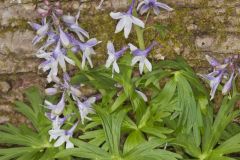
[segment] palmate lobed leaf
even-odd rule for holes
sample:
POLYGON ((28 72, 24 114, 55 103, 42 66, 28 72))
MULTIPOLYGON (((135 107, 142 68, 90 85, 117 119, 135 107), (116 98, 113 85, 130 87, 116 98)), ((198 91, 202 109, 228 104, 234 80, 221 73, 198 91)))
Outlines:
POLYGON ((239 116, 240 111, 234 111, 233 109, 237 100, 239 100, 240 96, 235 96, 230 99, 227 97, 225 97, 222 103, 222 105, 215 118, 213 117, 214 115, 210 113, 204 117, 204 126, 201 139, 202 140, 201 144, 202 145, 198 147, 195 143, 194 140, 194 134, 179 134, 178 138, 172 143, 174 143, 183 148, 184 148, 185 152, 193 157, 198 158, 202 160, 226 159, 234 159, 229 154, 235 153, 239 153, 240 151, 240 134, 235 132, 235 135, 229 136, 225 141, 220 137, 223 135, 224 131, 228 125, 232 122, 235 117, 239 116), (215 119, 213 123, 211 119, 215 119))
POLYGON ((121 126, 123 121, 126 114, 126 111, 124 110, 120 111, 117 113, 111 114, 113 115, 108 116, 107 113, 100 109, 98 109, 97 112, 100 117, 101 118, 104 131, 105 135, 106 141, 109 147, 110 153, 115 154, 113 155, 119 156, 120 154, 119 145, 120 147, 120 142, 121 126))
MULTIPOLYGON (((52 147, 48 141, 49 137, 48 135, 48 131, 51 127, 51 125, 47 119, 44 114, 44 110, 42 106, 43 100, 42 96, 39 91, 36 87, 32 87, 27 89, 25 94, 29 103, 29 105, 22 102, 16 102, 17 110, 29 119, 32 124, 34 128, 30 127, 26 125, 21 125, 18 127, 9 124, 0 126, 0 144, 7 144, 14 145, 14 147, 4 149, 0 149, 0 160, 10 160, 14 159, 19 160, 26 160, 29 156, 33 160, 39 160, 48 150, 48 149, 52 147)), ((54 155, 48 154, 45 158, 50 160, 54 155)))
POLYGON ((55 157, 58 158, 62 158, 70 156, 72 156, 84 158, 94 159, 107 160, 111 160, 111 155, 104 150, 97 147, 97 146, 75 139, 72 139, 72 141, 78 148, 69 149, 61 151, 62 152, 57 153, 55 157))
POLYGON ((181 156, 177 154, 170 152, 158 149, 155 149, 155 148, 160 146, 167 142, 166 141, 162 141, 156 138, 153 138, 152 140, 144 142, 138 145, 131 150, 127 153, 124 156, 124 160, 135 160, 136 158, 139 159, 155 159, 155 160, 164 158, 168 159, 181 158, 181 156), (165 156, 163 153, 165 152, 165 156), (166 155, 167 152, 168 155, 166 155))

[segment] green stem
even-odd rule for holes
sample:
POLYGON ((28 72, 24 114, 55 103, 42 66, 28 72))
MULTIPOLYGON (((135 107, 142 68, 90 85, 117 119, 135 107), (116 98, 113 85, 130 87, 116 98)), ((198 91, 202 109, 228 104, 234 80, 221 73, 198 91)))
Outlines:
MULTIPOLYGON (((143 38, 144 33, 144 29, 143 29, 138 26, 134 26, 135 28, 135 29, 137 36, 139 47, 142 51, 143 50, 145 49, 144 36, 143 38)), ((133 12, 133 16, 137 17, 137 13, 135 9, 133 12)))
POLYGON ((144 37, 143 36, 144 30, 137 26, 135 26, 135 29, 137 36, 139 47, 142 51, 143 50, 145 49, 144 37))
POLYGON ((146 25, 150 14, 150 9, 148 12, 145 20, 145 23, 146 25))

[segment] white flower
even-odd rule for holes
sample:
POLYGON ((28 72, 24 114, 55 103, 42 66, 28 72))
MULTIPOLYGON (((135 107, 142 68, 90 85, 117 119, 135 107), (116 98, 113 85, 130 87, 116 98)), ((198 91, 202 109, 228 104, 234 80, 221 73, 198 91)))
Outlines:
POLYGON ((101 43, 101 41, 97 41, 97 39, 95 38, 93 38, 89 40, 85 43, 78 42, 78 44, 83 54, 82 57, 82 68, 84 68, 86 63, 86 59, 88 61, 91 68, 93 68, 93 64, 91 59, 91 55, 95 55, 96 54, 93 48, 93 47, 99 43, 101 43))
POLYGON ((46 108, 50 109, 52 114, 58 116, 56 115, 61 115, 64 109, 65 105, 65 97, 64 93, 63 93, 60 101, 55 105, 50 102, 46 100, 44 101, 45 105, 46 108))
POLYGON ((151 50, 156 44, 154 41, 147 49, 143 50, 138 49, 138 48, 131 44, 129 44, 130 48, 131 51, 134 56, 134 59, 133 57, 131 65, 134 66, 138 61, 139 63, 139 70, 140 74, 142 74, 144 69, 144 67, 145 65, 147 69, 151 72, 152 70, 152 66, 148 59, 146 58, 149 53, 151 50))
POLYGON ((116 27, 115 33, 117 33, 123 30, 124 28, 124 34, 125 38, 129 38, 128 37, 132 28, 132 24, 134 24, 140 27, 144 28, 144 23, 139 19, 133 16, 132 13, 133 8, 134 4, 135 1, 133 0, 133 1, 129 9, 126 13, 116 12, 118 13, 111 12, 110 15, 113 19, 120 19, 120 21, 118 23, 116 27))
POLYGON ((77 106, 78 106, 81 118, 81 122, 84 123, 84 119, 86 119, 90 120, 92 119, 88 117, 88 114, 91 113, 95 113, 94 109, 92 108, 92 104, 95 103, 96 99, 96 97, 91 97, 86 100, 87 101, 82 102, 79 100, 77 100, 77 106))
POLYGON ((62 144, 66 142, 66 148, 74 148, 74 147, 73 143, 69 140, 72 136, 73 135, 73 131, 74 131, 78 124, 78 122, 74 124, 70 130, 62 130, 64 129, 57 130, 50 130, 49 133, 50 136, 55 138, 56 139, 58 140, 54 143, 54 147, 58 147, 62 145, 62 144))
MULTIPOLYGON (((52 133, 61 132, 60 129, 66 119, 65 117, 63 118, 58 117, 60 116, 51 117, 52 115, 50 112, 50 117, 48 117, 52 122, 52 129, 48 131, 50 132, 48 133, 52 133)), ((52 140, 56 140, 58 138, 57 134, 50 134, 50 136, 49 141, 51 142, 52 140)))
POLYGON ((160 13, 160 8, 162 8, 168 11, 173 11, 173 9, 167 5, 163 3, 159 2, 156 1, 158 0, 142 0, 144 1, 140 2, 137 8, 137 9, 140 13, 142 15, 147 12, 149 12, 147 11, 151 8, 153 8, 154 13, 157 15, 160 13))
POLYGON ((45 72, 48 70, 50 70, 50 71, 47 78, 48 82, 52 82, 57 76, 58 72, 58 63, 64 72, 66 72, 66 65, 65 61, 72 65, 75 65, 74 61, 67 57, 65 51, 66 50, 61 49, 60 46, 60 41, 58 41, 57 45, 54 51, 50 53, 45 53, 47 52, 42 51, 42 53, 37 56, 43 58, 44 58, 47 60, 39 65, 39 69, 43 69, 44 73, 45 72))
POLYGON ((89 36, 88 32, 87 32, 79 26, 78 21, 80 14, 80 10, 79 10, 76 16, 64 15, 62 16, 62 20, 66 23, 71 31, 75 32, 81 41, 84 41, 84 37, 89 38, 89 36))
POLYGON ((113 44, 110 40, 107 45, 108 53, 108 58, 106 62, 105 67, 108 68, 112 65, 111 64, 113 65, 112 71, 113 75, 115 71, 116 72, 119 73, 120 71, 118 66, 117 61, 128 48, 129 47, 124 47, 119 51, 115 52, 115 49, 113 44))

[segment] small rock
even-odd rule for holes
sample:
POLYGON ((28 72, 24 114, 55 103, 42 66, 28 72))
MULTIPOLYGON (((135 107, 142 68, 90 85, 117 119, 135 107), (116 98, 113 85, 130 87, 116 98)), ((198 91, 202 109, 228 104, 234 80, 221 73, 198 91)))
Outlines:
POLYGON ((211 47, 214 41, 214 38, 209 36, 200 36, 202 37, 197 37, 195 41, 195 43, 198 48, 202 48, 203 49, 211 47))
POLYGON ((5 81, 0 81, 0 91, 4 93, 7 93, 10 89, 11 88, 9 84, 5 81))
POLYGON ((189 24, 191 25, 187 26, 187 30, 190 31, 197 30, 198 28, 198 26, 194 24, 189 24))
POLYGON ((10 121, 9 117, 4 116, 0 116, 0 124, 4 124, 10 121))

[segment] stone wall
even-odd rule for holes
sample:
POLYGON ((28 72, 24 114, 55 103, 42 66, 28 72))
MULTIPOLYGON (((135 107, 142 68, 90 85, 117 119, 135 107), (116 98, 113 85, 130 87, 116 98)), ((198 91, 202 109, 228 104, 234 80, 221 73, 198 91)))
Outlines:
MULTIPOLYGON (((240 52, 240 0, 161 0, 175 9, 171 14, 164 11, 158 16, 152 16, 149 20, 150 24, 158 22, 165 31, 165 34, 156 35, 153 31, 149 30, 145 36, 147 44, 155 38, 161 45, 152 54, 157 60, 161 54, 168 58, 172 58, 177 55, 181 55, 187 59, 190 64, 198 73, 209 67, 204 58, 206 54, 212 55, 219 58, 222 58, 230 54, 235 54, 240 52)), ((1 0, 0 5, 0 123, 11 122, 24 122, 24 118, 20 115, 14 112, 11 104, 17 99, 23 99, 22 91, 29 86, 34 85, 39 85, 42 89, 45 85, 45 75, 36 68, 40 62, 35 56, 36 49, 32 46, 31 41, 35 34, 28 25, 27 21, 39 21, 36 13, 34 12, 35 6, 31 1, 26 0, 22 0, 22 4, 16 4, 10 3, 10 0, 1 0)), ((103 58, 106 50, 106 44, 108 40, 113 40, 119 44, 118 47, 129 42, 136 43, 134 34, 127 40, 123 39, 123 33, 113 34, 114 32, 116 21, 112 20, 109 15, 109 11, 120 11, 125 9, 128 5, 128 0, 105 0, 101 10, 95 10, 100 0, 83 0, 81 6, 82 10, 80 20, 81 26, 90 32, 91 37, 95 37, 103 42, 97 48, 97 55, 94 60, 96 65, 104 62, 105 58, 103 58)), ((75 13, 79 6, 79 2, 72 0, 64 2, 64 8, 66 12, 71 12, 75 13)))

